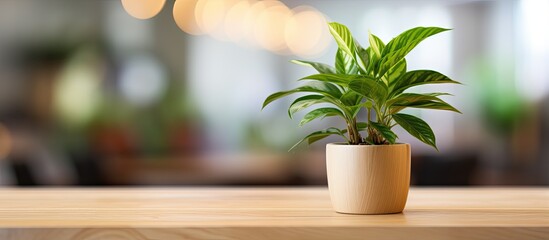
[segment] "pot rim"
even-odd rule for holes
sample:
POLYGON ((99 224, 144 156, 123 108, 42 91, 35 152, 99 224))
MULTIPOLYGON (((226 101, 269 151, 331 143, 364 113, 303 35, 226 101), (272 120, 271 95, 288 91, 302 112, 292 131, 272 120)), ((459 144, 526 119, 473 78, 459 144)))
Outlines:
POLYGON ((399 143, 383 145, 351 145, 345 142, 337 142, 333 143, 327 143, 326 146, 331 146, 355 148, 378 148, 395 147, 410 146, 410 144, 408 143, 399 143))

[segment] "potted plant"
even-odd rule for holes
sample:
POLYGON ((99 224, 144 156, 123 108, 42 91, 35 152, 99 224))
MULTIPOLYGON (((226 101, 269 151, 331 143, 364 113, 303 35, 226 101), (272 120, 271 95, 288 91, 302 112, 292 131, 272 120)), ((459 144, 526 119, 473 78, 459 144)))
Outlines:
POLYGON ((263 104, 263 108, 273 101, 295 93, 307 93, 291 103, 288 110, 290 118, 297 112, 317 104, 324 105, 305 114, 299 125, 305 124, 315 119, 336 116, 345 120, 346 130, 333 127, 311 133, 297 143, 294 147, 305 141, 310 144, 331 135, 339 135, 345 139, 345 143, 328 143, 326 149, 327 173, 330 196, 334 210, 341 213, 362 214, 384 214, 401 212, 406 204, 410 179, 410 144, 396 142, 398 137, 392 130, 397 124, 414 137, 436 149, 435 135, 429 125, 418 117, 400 112, 407 108, 435 109, 460 112, 439 97, 448 93, 414 93, 409 91, 411 87, 428 84, 459 83, 442 74, 431 70, 418 70, 408 71, 405 56, 423 40, 433 35, 449 30, 437 27, 417 27, 404 32, 385 44, 376 36, 369 33, 369 48, 364 48, 355 40, 346 26, 332 21, 328 27, 338 46, 334 67, 321 63, 294 60, 295 63, 312 67, 319 72, 299 80, 308 80, 306 84, 291 90, 278 92, 267 97, 263 104))

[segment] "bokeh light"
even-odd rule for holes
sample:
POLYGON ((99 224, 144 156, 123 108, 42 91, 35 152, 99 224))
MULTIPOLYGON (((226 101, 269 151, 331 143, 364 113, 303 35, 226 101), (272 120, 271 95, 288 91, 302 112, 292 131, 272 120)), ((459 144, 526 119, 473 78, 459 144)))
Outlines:
MULTIPOLYGON (((268 7, 263 11, 259 15, 255 23, 254 30, 254 36, 259 45, 264 48, 268 50, 276 52, 283 53, 287 48, 285 40, 285 28, 287 20, 291 17, 291 12, 288 7, 282 4, 275 4, 272 6, 268 7)), ((276 1, 272 1, 273 3, 276 1)))
POLYGON ((195 10, 195 17, 197 24, 203 32, 208 34, 220 40, 227 40, 224 30, 224 24, 225 16, 228 11, 236 2, 235 0, 226 0, 222 1, 216 0, 200 0, 196 3, 195 10))
POLYGON ((195 14, 195 9, 197 0, 186 0, 184 1, 176 1, 173 8, 173 16, 176 23, 179 28, 183 31, 189 34, 194 35, 199 35, 203 34, 202 30, 199 27, 196 21, 195 14))
POLYGON ((247 33, 246 25, 247 15, 251 10, 251 8, 254 2, 246 0, 240 1, 231 7, 227 13, 225 19, 224 27, 225 33, 230 40, 237 43, 244 39, 247 33))
POLYGON ((326 25, 326 20, 324 16, 314 8, 310 7, 301 6, 293 10, 293 16, 287 21, 285 31, 285 39, 288 47, 292 53, 301 57, 314 57, 320 55, 328 46, 330 42, 329 30, 326 25))
POLYGON ((121 0, 123 6, 126 11, 132 16, 139 19, 148 19, 153 17, 157 15, 162 9, 166 1, 167 0, 121 0))

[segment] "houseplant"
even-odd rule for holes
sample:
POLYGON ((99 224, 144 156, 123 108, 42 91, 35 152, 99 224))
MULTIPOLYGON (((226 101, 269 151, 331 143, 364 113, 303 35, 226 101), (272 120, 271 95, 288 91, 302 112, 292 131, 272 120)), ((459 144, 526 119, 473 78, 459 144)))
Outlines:
POLYGON ((418 27, 405 31, 386 44, 376 36, 369 33, 369 48, 364 48, 355 40, 347 27, 333 21, 328 27, 338 46, 334 67, 321 63, 293 60, 294 63, 309 66, 317 70, 318 74, 307 76, 299 80, 308 80, 304 85, 294 89, 275 93, 267 97, 263 104, 263 108, 275 100, 296 93, 307 93, 297 99, 289 106, 288 113, 290 118, 297 112, 317 104, 324 104, 305 115, 299 125, 303 125, 315 119, 335 116, 343 118, 346 124, 346 130, 333 127, 311 133, 297 143, 294 147, 305 141, 310 144, 331 135, 339 135, 345 139, 347 143, 329 143, 326 149, 328 182, 332 203, 336 212, 360 214, 380 214, 401 212, 405 205, 408 193, 410 177, 410 144, 397 143, 397 136, 391 129, 398 125, 424 143, 436 148, 435 136, 428 124, 419 118, 400 112, 407 108, 414 108, 459 111, 439 97, 448 93, 413 93, 408 91, 411 87, 428 84, 459 83, 442 74, 431 70, 418 70, 408 71, 405 56, 423 40, 433 35, 449 30, 436 27, 418 27))

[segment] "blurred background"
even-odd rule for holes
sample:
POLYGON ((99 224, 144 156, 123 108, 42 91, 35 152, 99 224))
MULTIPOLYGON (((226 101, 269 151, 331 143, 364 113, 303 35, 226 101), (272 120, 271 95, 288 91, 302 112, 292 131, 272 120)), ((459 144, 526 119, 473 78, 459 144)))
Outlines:
POLYGON ((41 185, 326 185, 324 148, 326 142, 343 141, 335 137, 288 153, 289 148, 302 137, 316 129, 342 125, 341 120, 328 118, 299 128, 300 113, 292 120, 287 117, 287 106, 297 97, 290 97, 274 103, 261 111, 262 102, 270 93, 299 86, 298 78, 315 73, 313 69, 289 63, 290 59, 302 59, 333 64, 336 47, 326 29, 325 21, 336 21, 347 25, 361 44, 367 46, 369 30, 386 42, 404 30, 417 26, 438 26, 454 29, 427 39, 408 55, 408 69, 434 69, 464 83, 460 86, 435 86, 419 90, 453 93, 445 99, 464 114, 418 110, 409 111, 430 123, 437 136, 439 153, 397 129, 401 142, 412 143, 412 184, 417 185, 549 185, 549 27, 549 0, 508 0, 488 1, 466 0, 412 0, 406 1, 308 0, 260 1, 228 0, 167 0, 163 7, 151 1, 146 9, 135 5, 136 0, 0 0, 0 185, 34 186, 41 185))

